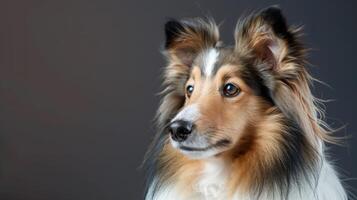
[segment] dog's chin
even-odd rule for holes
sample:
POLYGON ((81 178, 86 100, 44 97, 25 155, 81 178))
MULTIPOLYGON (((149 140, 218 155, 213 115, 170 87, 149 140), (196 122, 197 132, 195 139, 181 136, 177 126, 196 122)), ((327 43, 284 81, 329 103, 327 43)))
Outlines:
POLYGON ((213 157, 222 152, 215 148, 209 149, 202 151, 190 151, 180 148, 179 151, 186 156, 191 159, 204 159, 208 158, 213 157))
POLYGON ((216 156, 217 155, 224 151, 224 149, 220 148, 210 144, 206 144, 205 146, 200 145, 196 145, 193 143, 192 143, 189 145, 171 140, 171 145, 181 153, 187 157, 191 159, 204 159, 216 156))

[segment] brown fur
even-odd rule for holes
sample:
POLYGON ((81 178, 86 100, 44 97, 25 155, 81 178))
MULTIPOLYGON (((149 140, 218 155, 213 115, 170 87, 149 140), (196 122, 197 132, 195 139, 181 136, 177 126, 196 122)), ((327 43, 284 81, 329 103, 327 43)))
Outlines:
POLYGON ((229 195, 233 195, 238 190, 243 193, 256 192, 259 197, 259 192, 283 185, 287 187, 295 181, 296 176, 303 176, 306 171, 316 169, 318 139, 333 141, 332 136, 328 135, 329 130, 318 116, 320 111, 310 90, 311 77, 305 67, 305 50, 298 40, 297 29, 288 28, 279 14, 273 9, 265 12, 254 14, 239 22, 236 29, 235 36, 236 45, 232 48, 220 49, 222 55, 218 61, 219 67, 213 77, 205 77, 197 60, 204 51, 210 48, 217 48, 218 39, 218 28, 212 21, 206 22, 199 20, 185 21, 181 22, 174 21, 166 27, 167 39, 165 53, 168 59, 168 65, 165 70, 163 97, 158 113, 158 122, 160 134, 155 137, 152 148, 147 159, 155 159, 153 174, 159 178, 160 185, 173 181, 179 190, 193 193, 193 188, 202 170, 204 160, 193 160, 183 155, 169 143, 169 137, 165 128, 172 118, 184 107, 194 104, 198 105, 202 115, 195 123, 197 129, 200 134, 206 134, 212 144, 223 138, 230 141, 230 145, 222 147, 222 152, 216 155, 232 165, 226 187, 229 195), (219 93, 219 89, 226 79, 238 86, 241 90, 240 94, 233 98, 225 98, 219 93), (188 84, 195 84, 195 91, 189 99, 185 94, 185 89, 188 84), (254 82, 259 82, 256 87, 250 83, 254 74, 254 82))

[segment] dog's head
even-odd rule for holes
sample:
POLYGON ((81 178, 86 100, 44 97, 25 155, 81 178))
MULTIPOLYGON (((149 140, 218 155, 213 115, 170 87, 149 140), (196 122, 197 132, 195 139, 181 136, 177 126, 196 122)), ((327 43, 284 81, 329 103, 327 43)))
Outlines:
MULTIPOLYGON (((223 46, 219 40, 219 31, 214 22, 196 19, 176 21, 172 20, 167 22, 165 28, 166 33, 165 54, 168 58, 169 64, 165 72, 165 96, 159 111, 161 119, 167 123, 171 144, 182 153, 192 158, 204 158, 221 154, 239 146, 247 146, 248 138, 253 137, 254 133, 265 117, 274 113, 280 113, 286 117, 300 116, 299 113, 311 113, 310 96, 304 94, 309 93, 307 73, 303 67, 303 49, 296 39, 296 33, 287 26, 284 18, 278 8, 273 7, 252 15, 238 22, 235 33, 235 46, 223 46), (295 102, 303 102, 304 105, 299 105, 295 102)), ((278 141, 279 136, 269 135, 265 137, 275 137, 278 141)), ((296 117, 297 123, 304 123, 296 117)))

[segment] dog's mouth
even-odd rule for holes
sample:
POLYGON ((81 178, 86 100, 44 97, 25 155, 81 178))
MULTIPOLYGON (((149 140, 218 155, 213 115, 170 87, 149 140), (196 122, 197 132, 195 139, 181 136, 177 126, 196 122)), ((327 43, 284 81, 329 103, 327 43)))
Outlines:
POLYGON ((222 139, 215 143, 206 147, 194 147, 182 145, 179 145, 178 147, 180 150, 194 152, 202 152, 207 151, 212 149, 221 148, 228 146, 232 143, 231 142, 229 139, 222 139))
POLYGON ((178 150, 183 154, 191 158, 195 159, 199 159, 211 157, 217 155, 222 152, 226 150, 231 146, 232 142, 231 138, 225 137, 221 137, 219 140, 213 141, 210 140, 207 135, 213 135, 211 134, 198 134, 197 132, 193 132, 183 141, 178 141, 170 137, 170 140, 173 147, 178 150))

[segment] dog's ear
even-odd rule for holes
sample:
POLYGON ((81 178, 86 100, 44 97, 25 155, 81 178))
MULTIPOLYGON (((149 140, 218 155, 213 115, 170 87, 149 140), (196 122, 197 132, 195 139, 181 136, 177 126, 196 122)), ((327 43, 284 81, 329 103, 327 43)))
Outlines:
POLYGON ((303 60, 304 52, 303 47, 296 41, 296 31, 288 27, 285 19, 281 11, 278 7, 270 7, 258 13, 252 15, 239 23, 236 28, 235 35, 235 42, 236 40, 235 50, 241 54, 252 55, 264 63, 266 68, 273 71, 282 76, 293 76, 299 66, 295 65, 301 63, 293 63, 296 61, 298 62, 303 60))
POLYGON ((188 20, 183 20, 179 21, 175 20, 169 20, 165 25, 165 34, 166 38, 165 47, 165 51, 170 61, 186 65, 187 66, 191 66, 192 62, 199 52, 206 48, 215 47, 219 39, 219 33, 217 25, 211 20, 205 21, 201 19, 192 19, 188 20))
MULTIPOLYGON (((305 67, 306 63, 305 58, 305 49, 299 41, 298 33, 298 29, 289 28, 281 11, 278 7, 270 7, 250 16, 244 20, 238 23, 235 33, 235 50, 238 54, 247 59, 251 66, 257 73, 267 88, 270 97, 278 108, 290 119, 294 119, 296 123, 304 127, 310 127, 309 122, 305 119, 308 118, 317 121, 315 114, 314 100, 310 90, 309 85, 311 78, 305 67), (306 117, 306 113, 313 113, 313 114, 306 117)), ((311 130, 305 130, 307 133, 311 130)))

